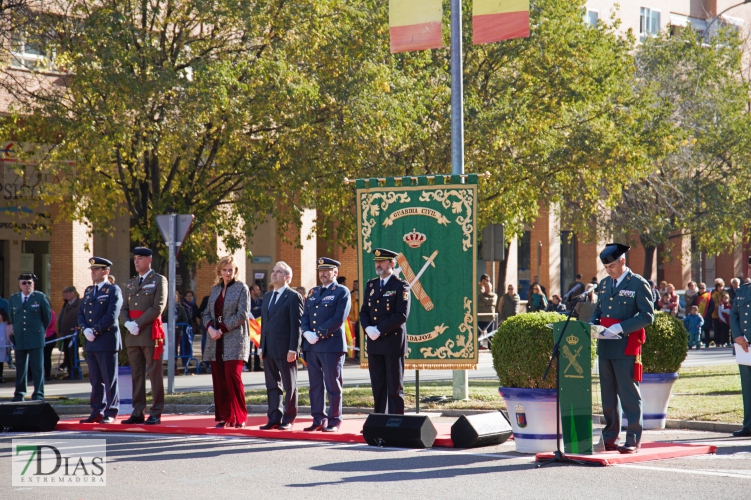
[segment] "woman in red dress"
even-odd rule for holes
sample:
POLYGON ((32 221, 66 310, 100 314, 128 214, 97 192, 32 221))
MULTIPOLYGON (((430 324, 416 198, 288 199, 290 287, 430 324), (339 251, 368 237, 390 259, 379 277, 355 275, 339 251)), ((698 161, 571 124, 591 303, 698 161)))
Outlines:
POLYGON ((242 374, 243 363, 249 356, 249 328, 248 321, 250 309, 249 290, 247 285, 237 279, 238 268, 232 255, 220 258, 216 268, 217 278, 209 296, 208 304, 203 314, 202 321, 207 328, 208 336, 204 360, 210 361, 214 393, 216 428, 231 427, 242 428, 246 426, 247 412, 242 374))

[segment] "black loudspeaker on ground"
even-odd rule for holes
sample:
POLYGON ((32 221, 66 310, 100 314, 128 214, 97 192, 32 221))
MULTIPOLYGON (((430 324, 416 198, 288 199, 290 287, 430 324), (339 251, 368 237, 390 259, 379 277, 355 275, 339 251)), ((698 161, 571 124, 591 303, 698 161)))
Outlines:
POLYGON ((431 448, 437 436, 437 430, 427 416, 421 415, 370 414, 363 425, 363 435, 367 443, 372 446, 382 446, 412 448, 431 448))
POLYGON ((451 426, 451 436, 453 443, 456 448, 470 448, 502 444, 512 435, 512 428, 509 422, 501 412, 486 413, 467 416, 462 416, 451 426))
POLYGON ((48 432, 53 430, 60 418, 50 404, 42 401, 29 401, 27 402, 12 402, 0 404, 0 430, 4 430, 22 432, 48 432))

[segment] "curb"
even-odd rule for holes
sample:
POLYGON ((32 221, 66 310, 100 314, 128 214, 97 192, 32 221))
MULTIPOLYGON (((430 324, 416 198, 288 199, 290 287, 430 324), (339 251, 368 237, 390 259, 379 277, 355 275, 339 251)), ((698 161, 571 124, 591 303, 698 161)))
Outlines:
MULTIPOLYGON (((666 422, 666 429, 676 429, 723 433, 730 433, 741 428, 742 424, 716 422, 669 419, 666 422)), ((162 413, 169 414, 186 414, 207 413, 208 405, 166 404, 162 413)), ((490 410, 455 409, 451 410, 430 410, 420 413, 425 415, 457 418, 463 415, 472 415, 490 413, 498 410, 490 410)), ((90 408, 85 405, 52 405, 53 409, 60 415, 71 416, 87 416, 90 412, 90 408)), ((352 415, 367 415, 373 413, 373 408, 355 407, 344 407, 342 413, 352 415)), ((267 414, 267 405, 247 405, 248 413, 253 414, 267 414)), ((603 415, 594 414, 593 419, 593 424, 605 424, 603 415)), ((298 410, 301 415, 309 414, 311 406, 299 406, 298 410)))

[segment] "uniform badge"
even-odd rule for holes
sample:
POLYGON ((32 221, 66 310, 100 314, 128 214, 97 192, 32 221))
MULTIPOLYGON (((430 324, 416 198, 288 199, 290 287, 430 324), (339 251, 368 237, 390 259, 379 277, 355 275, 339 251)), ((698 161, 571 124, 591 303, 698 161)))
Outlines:
POLYGON ((373 296, 374 294, 374 290, 371 285, 371 289, 370 296, 373 296))
POLYGON ((515 405, 516 420, 518 427, 523 428, 527 427, 527 420, 525 411, 524 407, 520 405, 515 405))
POLYGON ((406 301, 407 301, 409 297, 409 293, 408 291, 404 291, 403 294, 403 300, 406 301))

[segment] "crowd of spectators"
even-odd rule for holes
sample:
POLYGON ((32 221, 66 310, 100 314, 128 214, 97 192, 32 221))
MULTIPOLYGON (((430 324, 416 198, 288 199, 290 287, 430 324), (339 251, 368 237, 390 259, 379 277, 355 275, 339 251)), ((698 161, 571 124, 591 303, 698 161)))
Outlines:
MULTIPOLYGON (((715 279, 713 289, 709 290, 705 283, 689 282, 685 290, 678 291, 672 283, 648 280, 651 285, 655 309, 679 318, 683 321, 691 337, 689 343, 690 348, 711 347, 732 347, 729 318, 733 300, 742 281, 742 277, 732 279, 728 287, 722 278, 715 279)), ((588 284, 583 283, 581 274, 577 274, 575 280, 569 284, 563 297, 557 294, 548 297, 545 287, 536 279, 530 286, 526 304, 520 297, 515 286, 510 283, 503 295, 497 296, 493 291, 493 286, 488 275, 483 274, 478 285, 478 324, 480 336, 494 330, 508 318, 521 312, 532 312, 545 311, 566 314, 573 309, 572 318, 585 322, 589 321, 597 306, 598 300, 597 278, 593 277, 588 284)), ((751 282, 747 277, 746 283, 751 282)))

